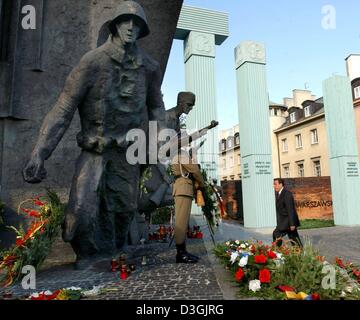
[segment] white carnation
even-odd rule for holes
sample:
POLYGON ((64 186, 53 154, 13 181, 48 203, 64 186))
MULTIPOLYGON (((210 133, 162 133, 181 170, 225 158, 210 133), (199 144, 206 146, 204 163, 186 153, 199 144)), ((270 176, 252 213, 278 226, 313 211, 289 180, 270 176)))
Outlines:
POLYGON ((261 284, 260 280, 251 280, 249 283, 249 290, 252 290, 250 291, 256 292, 260 290, 261 288, 261 284))
POLYGON ((276 253, 277 259, 283 259, 283 255, 281 253, 277 253, 276 251, 275 255, 276 253))
POLYGON ((245 267, 248 263, 248 256, 244 256, 240 259, 239 264, 240 267, 245 267))
POLYGON ((233 252, 231 255, 231 256, 230 260, 232 264, 234 264, 236 260, 239 255, 239 253, 237 252, 233 252))

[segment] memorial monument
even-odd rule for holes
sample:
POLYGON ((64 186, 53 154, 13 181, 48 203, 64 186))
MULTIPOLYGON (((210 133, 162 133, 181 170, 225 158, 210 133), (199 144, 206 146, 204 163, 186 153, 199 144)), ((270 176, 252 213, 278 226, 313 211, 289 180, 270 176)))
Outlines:
MULTIPOLYGON (((7 24, 9 31, 6 49, 7 62, 1 61, 1 91, 8 98, 1 101, 1 187, 1 199, 6 203, 5 225, 16 225, 19 219, 15 211, 20 201, 44 193, 44 188, 48 187, 59 193, 63 201, 67 201, 71 179, 74 172, 75 160, 79 153, 76 144, 76 136, 79 143, 85 150, 79 159, 75 177, 79 175, 80 166, 86 164, 84 153, 90 153, 92 148, 98 160, 102 149, 106 150, 110 146, 124 147, 119 139, 107 139, 107 135, 117 135, 117 138, 123 133, 113 126, 116 120, 109 115, 100 115, 103 119, 95 119, 100 113, 89 114, 85 110, 100 104, 94 98, 101 93, 95 90, 84 93, 82 84, 95 87, 104 80, 102 88, 107 87, 106 77, 98 70, 107 59, 116 66, 115 79, 119 80, 118 84, 121 89, 117 97, 110 93, 105 103, 118 102, 122 99, 131 100, 134 92, 139 106, 138 110, 116 110, 112 115, 120 116, 121 112, 143 112, 149 107, 145 117, 139 117, 127 125, 139 127, 146 126, 148 118, 159 119, 164 115, 160 89, 182 1, 175 0, 170 4, 157 0, 137 2, 143 4, 148 17, 147 24, 141 23, 139 48, 134 47, 123 55, 108 42, 85 56, 71 74, 62 95, 58 98, 64 80, 71 69, 87 51, 97 46, 100 35, 99 30, 104 33, 104 26, 110 24, 118 6, 127 5, 133 1, 106 0, 101 2, 76 1, 61 0, 44 5, 42 0, 28 1, 37 11, 37 30, 22 30, 20 25, 22 8, 20 3, 5 0, 0 3, 2 8, 9 10, 6 21, 1 21, 2 25, 7 24), (48 158, 63 134, 63 138, 47 163, 48 177, 42 184, 32 185, 22 182, 21 168, 26 164, 35 141, 43 116, 57 100, 55 109, 60 110, 63 123, 67 126, 73 114, 74 119, 66 132, 51 120, 43 126, 39 140, 35 148, 33 160, 24 171, 26 179, 35 183, 43 178, 45 173, 41 164, 42 159, 48 158), (97 54, 102 57, 95 64, 98 69, 87 79, 88 67, 92 68, 91 57, 97 54), (155 63, 140 47, 143 48, 158 60, 159 64, 155 63), (39 63, 32 65, 29 58, 37 55, 39 63), (47 134, 54 132, 54 128, 59 133, 55 136, 51 134, 50 140, 44 139, 47 134), (101 134, 101 130, 103 135, 99 141, 87 138, 101 134), (20 53, 19 48, 27 46, 26 56, 20 53), (144 38, 149 24, 152 32, 148 37, 144 38), (121 79, 121 68, 128 69, 121 79), (79 105, 80 120, 77 114, 75 104, 79 105), (77 135, 81 124, 83 134, 77 135), (82 96, 88 98, 80 102, 82 96), (136 85, 146 80, 141 86, 136 85), (141 70, 137 76, 136 69, 141 70), (8 81, 2 82, 8 76, 8 81), (38 161, 38 166, 32 165, 38 161), (104 129, 107 124, 109 130, 104 129)), ((83 241, 74 235, 77 228, 73 218, 67 215, 64 238, 71 241, 80 258, 90 256, 104 246, 108 248, 106 252, 112 251, 115 247, 121 247, 124 237, 120 236, 114 241, 103 238, 96 236, 95 243, 88 239, 83 241)), ((111 164, 94 171, 97 175, 102 169, 109 183, 101 184, 101 191, 118 192, 112 184, 117 178, 121 166, 114 165, 113 157, 118 158, 119 154, 111 151, 112 155, 105 156, 111 164)), ((69 207, 76 205, 77 213, 81 208, 88 210, 94 203, 78 202, 80 193, 87 190, 72 190, 69 207)), ((1 246, 9 246, 14 240, 14 234, 1 226, 0 234, 1 246)), ((117 207, 111 196, 96 204, 109 211, 117 207)), ((131 14, 139 15, 140 19, 135 18, 136 25, 141 19, 142 14, 131 9, 131 14)), ((125 214, 123 226, 126 230, 127 218, 125 214)), ((111 77, 111 67, 104 70, 111 77)), ((136 177, 139 169, 132 168, 136 177)), ((117 30, 107 30, 108 35, 117 30)), ((131 190, 132 194, 137 196, 136 190, 131 190)), ((85 168, 91 171, 90 165, 85 168)), ((90 161, 94 166, 96 161, 90 161)))
POLYGON ((266 76, 266 57, 265 46, 260 43, 249 41, 244 41, 235 50, 235 57, 237 81, 240 135, 243 193, 244 223, 245 227, 250 228, 261 228, 274 227, 276 224, 275 199, 274 192, 272 188, 273 179, 272 170, 272 159, 270 133, 270 126, 268 114, 269 101, 266 76))

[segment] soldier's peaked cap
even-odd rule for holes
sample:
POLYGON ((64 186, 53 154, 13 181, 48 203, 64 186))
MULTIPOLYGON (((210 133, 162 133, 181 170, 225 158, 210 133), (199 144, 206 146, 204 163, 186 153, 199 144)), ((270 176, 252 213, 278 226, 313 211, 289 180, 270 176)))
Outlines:
POLYGON ((138 39, 145 37, 150 33, 147 20, 145 13, 143 9, 137 2, 133 1, 123 1, 117 8, 115 12, 115 18, 110 22, 109 27, 112 34, 116 34, 117 30, 116 29, 116 24, 132 16, 142 21, 140 33, 138 39))

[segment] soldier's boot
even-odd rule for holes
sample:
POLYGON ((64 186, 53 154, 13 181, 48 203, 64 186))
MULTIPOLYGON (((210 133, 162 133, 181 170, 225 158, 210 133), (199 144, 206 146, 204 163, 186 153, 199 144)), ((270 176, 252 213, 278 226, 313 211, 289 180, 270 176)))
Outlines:
POLYGON ((185 243, 184 243, 180 245, 176 245, 177 251, 176 259, 176 263, 197 263, 199 259, 200 258, 187 252, 186 249, 185 243))

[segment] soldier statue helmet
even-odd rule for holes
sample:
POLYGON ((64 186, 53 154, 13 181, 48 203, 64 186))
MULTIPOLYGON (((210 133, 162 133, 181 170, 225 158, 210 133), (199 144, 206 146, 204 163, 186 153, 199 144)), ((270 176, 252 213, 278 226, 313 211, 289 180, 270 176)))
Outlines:
POLYGON ((109 26, 110 31, 114 36, 117 32, 116 26, 120 21, 126 20, 130 17, 136 19, 141 27, 141 30, 139 34, 138 39, 148 36, 150 32, 147 20, 145 13, 143 9, 137 2, 133 1, 125 1, 120 4, 116 10, 115 17, 110 23, 109 26))

